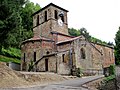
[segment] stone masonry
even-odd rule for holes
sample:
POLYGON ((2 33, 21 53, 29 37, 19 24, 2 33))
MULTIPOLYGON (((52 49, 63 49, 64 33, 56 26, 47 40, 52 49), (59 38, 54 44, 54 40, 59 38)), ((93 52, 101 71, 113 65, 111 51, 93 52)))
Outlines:
POLYGON ((21 70, 26 71, 44 71, 55 72, 55 73, 68 75, 73 74, 74 71, 78 68, 80 68, 81 69, 83 73, 88 74, 86 73, 99 74, 104 74, 106 70, 105 69, 109 67, 112 64, 114 64, 114 50, 112 47, 99 44, 90 42, 83 36, 74 37, 69 35, 68 32, 67 13, 68 11, 52 3, 49 4, 40 10, 36 12, 32 15, 33 17, 33 30, 34 36, 30 39, 23 41, 21 47, 21 53, 22 51, 21 60, 21 70))

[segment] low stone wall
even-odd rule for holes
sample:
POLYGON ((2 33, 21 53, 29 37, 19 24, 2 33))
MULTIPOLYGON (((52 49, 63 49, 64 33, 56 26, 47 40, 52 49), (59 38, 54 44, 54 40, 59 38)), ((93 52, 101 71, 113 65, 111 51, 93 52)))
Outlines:
POLYGON ((88 69, 83 72, 84 76, 88 76, 97 75, 103 75, 103 71, 102 70, 92 69, 88 69))
POLYGON ((20 71, 20 64, 12 63, 14 62, 9 62, 9 67, 14 70, 20 71))
POLYGON ((89 90, 98 90, 99 86, 100 86, 102 81, 103 81, 103 78, 102 78, 95 80, 87 83, 81 86, 83 86, 83 87, 88 89, 89 90))

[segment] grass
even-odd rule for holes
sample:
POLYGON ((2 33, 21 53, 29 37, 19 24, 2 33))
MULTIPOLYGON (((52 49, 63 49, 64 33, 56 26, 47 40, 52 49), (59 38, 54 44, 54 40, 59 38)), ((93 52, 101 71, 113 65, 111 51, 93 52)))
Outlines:
POLYGON ((8 62, 6 63, 13 62, 19 64, 20 64, 20 60, 15 58, 5 57, 7 56, 0 55, 0 61, 3 62, 8 62))
POLYGON ((1 53, 0 54, 5 56, 15 58, 20 59, 21 55, 21 50, 20 49, 9 47, 11 48, 4 49, 3 47, 1 53))
POLYGON ((4 49, 6 48, 2 48, 2 51, 0 53, 0 61, 3 62, 12 62, 20 64, 21 50, 20 49, 9 47, 11 48, 4 49))

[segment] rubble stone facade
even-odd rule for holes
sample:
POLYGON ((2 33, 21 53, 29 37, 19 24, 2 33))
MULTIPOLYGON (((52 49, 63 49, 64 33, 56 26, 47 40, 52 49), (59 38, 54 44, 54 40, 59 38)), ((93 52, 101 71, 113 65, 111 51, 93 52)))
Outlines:
POLYGON ((87 41, 85 37, 83 36, 74 37, 69 35, 68 32, 67 13, 68 11, 52 3, 51 3, 33 14, 33 29, 34 37, 30 39, 23 41, 21 47, 22 54, 21 57, 21 70, 28 71, 44 71, 55 72, 59 74, 73 74, 74 71, 78 68, 79 68, 84 71, 82 72, 84 73, 88 73, 103 74, 104 69, 109 67, 112 64, 114 64, 114 50, 112 47, 99 44, 97 44, 87 41))

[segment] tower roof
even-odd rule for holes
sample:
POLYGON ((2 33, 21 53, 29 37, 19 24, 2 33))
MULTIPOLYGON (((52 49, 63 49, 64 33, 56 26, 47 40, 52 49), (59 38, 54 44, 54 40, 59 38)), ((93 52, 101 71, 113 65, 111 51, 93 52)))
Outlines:
POLYGON ((56 5, 52 3, 48 4, 48 5, 44 7, 32 14, 32 16, 33 16, 38 13, 50 6, 53 6, 62 10, 67 12, 69 11, 65 9, 56 5))

